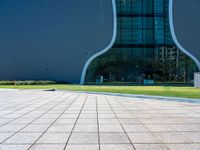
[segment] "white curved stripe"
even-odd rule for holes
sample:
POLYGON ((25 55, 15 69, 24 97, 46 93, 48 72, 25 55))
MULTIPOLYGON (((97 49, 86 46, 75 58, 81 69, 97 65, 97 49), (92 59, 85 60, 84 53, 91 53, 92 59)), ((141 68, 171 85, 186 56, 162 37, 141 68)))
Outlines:
POLYGON ((116 4, 115 0, 112 0, 113 14, 113 20, 114 18, 113 27, 114 25, 113 30, 113 34, 112 39, 110 43, 106 48, 99 52, 93 55, 93 56, 89 58, 85 64, 82 72, 80 84, 84 84, 85 80, 86 73, 87 69, 92 61, 99 56, 103 54, 108 51, 108 50, 112 48, 112 47, 115 42, 117 34, 117 15, 116 4))
POLYGON ((172 37, 174 41, 178 48, 182 51, 194 61, 197 65, 199 70, 200 70, 200 63, 197 58, 188 52, 179 42, 176 36, 174 28, 173 19, 173 0, 169 0, 169 15, 170 29, 172 37))

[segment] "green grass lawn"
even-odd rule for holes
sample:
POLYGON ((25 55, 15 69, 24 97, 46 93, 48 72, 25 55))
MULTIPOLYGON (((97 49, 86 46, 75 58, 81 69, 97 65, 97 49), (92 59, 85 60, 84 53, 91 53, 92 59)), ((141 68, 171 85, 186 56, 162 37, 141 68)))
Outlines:
POLYGON ((189 98, 200 99, 200 89, 195 88, 191 87, 182 87, 162 86, 92 86, 88 85, 84 86, 80 85, 15 85, 17 86, 9 85, 0 85, 0 88, 4 88, 21 89, 53 89, 62 90, 81 91, 101 92, 121 93, 130 94, 139 94, 148 95, 165 96, 178 97, 189 98))

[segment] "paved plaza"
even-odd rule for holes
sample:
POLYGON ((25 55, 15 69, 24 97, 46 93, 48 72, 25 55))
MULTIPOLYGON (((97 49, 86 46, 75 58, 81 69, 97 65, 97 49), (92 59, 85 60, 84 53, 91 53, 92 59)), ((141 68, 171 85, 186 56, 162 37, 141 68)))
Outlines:
POLYGON ((83 150, 200 150, 200 104, 194 104, 190 103, 166 101, 148 99, 123 97, 95 94, 54 91, 30 90, 8 90, 0 89, 0 150, 83 150))

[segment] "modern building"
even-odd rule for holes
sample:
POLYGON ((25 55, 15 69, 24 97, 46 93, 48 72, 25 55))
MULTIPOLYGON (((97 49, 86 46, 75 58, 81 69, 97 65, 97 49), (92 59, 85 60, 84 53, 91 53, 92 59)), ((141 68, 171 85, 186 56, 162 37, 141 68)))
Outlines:
MULTIPOLYGON (((166 0, 117 0, 117 37, 114 45, 107 53, 97 58, 90 64, 86 77, 86 82, 93 82, 101 76, 106 80, 110 82, 120 82, 143 83, 146 79, 154 81, 158 83, 184 83, 191 82, 194 77, 194 72, 199 71, 191 55, 186 55, 185 51, 180 50, 181 47, 174 41, 172 33, 170 29, 170 17, 169 4, 172 5, 172 1, 166 0)), ((181 17, 183 20, 185 16, 189 15, 187 9, 183 9, 184 7, 188 7, 188 0, 187 2, 175 0, 175 7, 182 6, 179 11, 184 11, 185 15, 176 17, 183 27, 186 21, 182 24, 181 17)), ((193 39, 200 40, 194 35, 200 32, 191 31, 191 29, 179 27, 188 30, 186 34, 190 33, 194 36, 190 40, 187 36, 185 43, 193 39)), ((200 49, 198 48, 195 56, 200 56, 200 49)), ((200 3, 195 5, 200 7, 200 3)), ((189 3, 196 3, 191 1, 189 3)), ((191 49, 195 51, 195 48, 191 49)), ((183 33, 187 31, 182 31, 183 33)))
POLYGON ((19 1, 11 0, 4 0, 0 2, 0 53, 0 80, 51 80, 78 83, 90 83, 95 84, 103 81, 108 82, 141 84, 146 83, 192 83, 194 76, 194 72, 198 72, 200 68, 200 59, 199 40, 198 36, 200 32, 199 26, 200 20, 197 19, 200 12, 200 3, 195 0, 187 1, 189 0, 90 0, 84 1, 80 0, 68 1, 63 0, 59 1, 49 0, 23 0, 19 1))

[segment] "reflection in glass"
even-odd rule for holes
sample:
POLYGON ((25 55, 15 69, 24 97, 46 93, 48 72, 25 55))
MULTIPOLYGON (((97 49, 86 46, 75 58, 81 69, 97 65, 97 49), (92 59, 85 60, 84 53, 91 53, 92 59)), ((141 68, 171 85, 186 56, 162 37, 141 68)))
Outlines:
POLYGON ((118 25, 117 38, 115 43, 112 49, 103 55, 94 60, 89 67, 87 73, 86 78, 86 82, 93 82, 95 83, 99 76, 103 76, 105 82, 120 82, 143 83, 145 79, 149 79, 153 80, 157 83, 191 83, 193 79, 193 73, 197 71, 197 67, 193 61, 179 50, 175 45, 172 39, 169 27, 168 8, 169 0, 117 0, 118 25))

